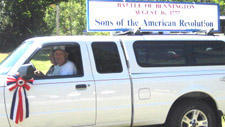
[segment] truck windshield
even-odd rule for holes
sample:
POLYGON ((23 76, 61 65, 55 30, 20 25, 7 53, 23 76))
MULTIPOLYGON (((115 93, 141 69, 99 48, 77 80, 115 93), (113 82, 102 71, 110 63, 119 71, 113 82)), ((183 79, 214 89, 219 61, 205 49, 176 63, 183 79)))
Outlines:
POLYGON ((1 63, 0 68, 0 75, 4 75, 8 73, 9 71, 16 63, 24 54, 29 48, 30 46, 33 42, 31 40, 30 42, 26 42, 21 45, 15 50, 1 63))

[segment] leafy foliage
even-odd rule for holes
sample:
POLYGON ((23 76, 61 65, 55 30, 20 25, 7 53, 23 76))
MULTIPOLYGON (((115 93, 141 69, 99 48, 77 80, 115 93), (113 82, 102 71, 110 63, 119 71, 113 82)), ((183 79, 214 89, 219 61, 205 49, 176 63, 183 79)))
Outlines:
POLYGON ((221 15, 225 15, 225 1, 223 0, 213 0, 214 3, 218 3, 220 6, 220 11, 221 15))
POLYGON ((0 32, 1 50, 2 50, 6 49, 1 47, 14 47, 19 44, 25 39, 36 36, 47 35, 52 32, 50 28, 49 30, 46 23, 43 19, 45 16, 45 11, 47 7, 51 4, 55 3, 59 3, 59 0, 40 0, 36 1, 32 0, 0 0, 2 8, 3 6, 1 13, 1 17, 4 17, 0 21, 3 26, 1 27, 0 32))
MULTIPOLYGON (((85 17, 86 8, 85 7, 85 0, 70 0, 67 2, 62 2, 59 4, 60 8, 60 35, 73 35, 82 34, 86 27, 85 26, 86 22, 85 17)), ((55 30, 56 22, 56 5, 52 5, 50 6, 49 6, 46 12, 46 15, 45 20, 48 24, 48 28, 49 27, 53 29, 53 35, 56 34, 56 28, 55 30)))

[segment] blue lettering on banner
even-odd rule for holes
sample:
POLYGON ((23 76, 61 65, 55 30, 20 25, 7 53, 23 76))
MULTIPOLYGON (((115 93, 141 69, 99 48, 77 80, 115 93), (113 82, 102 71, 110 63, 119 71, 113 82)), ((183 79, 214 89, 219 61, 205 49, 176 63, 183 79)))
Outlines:
POLYGON ((131 19, 129 20, 128 21, 128 26, 138 26, 139 21, 138 23, 138 21, 133 21, 135 20, 131 19))
POLYGON ((115 21, 114 22, 109 20, 105 20, 95 19, 95 25, 98 26, 107 27, 111 27, 115 25, 115 26, 128 27, 136 27, 140 26, 145 27, 169 27, 183 27, 188 28, 192 27, 199 28, 207 27, 209 28, 213 28, 215 24, 212 22, 204 20, 200 21, 197 20, 189 21, 182 19, 177 20, 179 21, 173 21, 169 20, 169 21, 164 19, 156 21, 152 20, 149 20, 145 19, 141 21, 136 21, 135 19, 131 19, 125 20, 127 19, 122 19, 115 21))
POLYGON ((180 22, 180 26, 185 27, 213 27, 213 25, 214 27, 213 22, 208 22, 204 20, 205 21, 196 21, 198 20, 190 21, 185 21, 181 19, 180 22))
POLYGON ((165 20, 159 21, 150 21, 144 20, 143 25, 144 26, 176 26, 176 22, 174 21, 163 21, 165 20))
POLYGON ((99 19, 95 19, 95 25, 98 26, 113 26, 113 22, 111 21, 102 21, 99 19))

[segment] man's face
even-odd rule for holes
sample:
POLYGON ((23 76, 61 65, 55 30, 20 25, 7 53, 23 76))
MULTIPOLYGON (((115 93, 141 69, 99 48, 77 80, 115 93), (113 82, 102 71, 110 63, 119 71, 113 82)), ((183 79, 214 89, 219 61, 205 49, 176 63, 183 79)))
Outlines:
POLYGON ((62 65, 66 63, 67 57, 67 53, 61 50, 56 50, 54 53, 54 57, 57 64, 61 66, 62 65))
POLYGON ((55 60, 53 52, 51 52, 49 56, 49 58, 51 62, 53 65, 57 65, 56 61, 55 60))

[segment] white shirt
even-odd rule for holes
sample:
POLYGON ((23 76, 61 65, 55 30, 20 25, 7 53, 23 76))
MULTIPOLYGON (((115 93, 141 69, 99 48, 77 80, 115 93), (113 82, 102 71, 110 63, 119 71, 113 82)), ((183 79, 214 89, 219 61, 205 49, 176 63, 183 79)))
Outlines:
POLYGON ((53 73, 55 69, 55 66, 53 64, 49 69, 47 73, 45 74, 48 76, 53 76, 53 73))
POLYGON ((52 76, 61 75, 72 75, 77 74, 77 69, 75 65, 71 61, 67 60, 68 61, 64 64, 60 66, 58 65, 54 66, 54 71, 52 75, 52 76))

